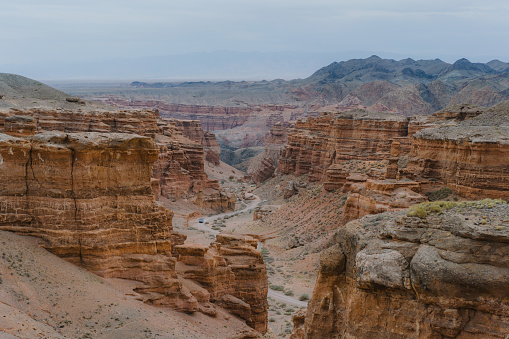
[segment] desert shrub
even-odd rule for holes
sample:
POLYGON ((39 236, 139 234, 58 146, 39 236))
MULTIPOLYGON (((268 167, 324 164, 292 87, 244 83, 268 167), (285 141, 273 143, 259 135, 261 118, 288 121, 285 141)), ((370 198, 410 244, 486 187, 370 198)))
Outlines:
POLYGON ((295 293, 291 290, 288 290, 284 291, 284 294, 288 296, 293 296, 294 294, 295 293))
POLYGON ((276 291, 282 291, 284 290, 284 286, 279 285, 275 285, 271 284, 270 283, 269 288, 276 291))
POLYGON ((438 190, 432 192, 426 193, 426 195, 430 201, 434 201, 443 200, 450 196, 453 192, 450 188, 446 187, 443 187, 438 190))
POLYGON ((299 298, 300 301, 305 301, 309 300, 309 295, 307 294, 302 294, 299 298))

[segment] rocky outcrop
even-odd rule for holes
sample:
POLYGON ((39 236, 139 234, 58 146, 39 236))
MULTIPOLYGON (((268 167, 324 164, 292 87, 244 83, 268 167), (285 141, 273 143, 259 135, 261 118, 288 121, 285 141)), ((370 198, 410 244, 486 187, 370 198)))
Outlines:
POLYGON ((283 126, 281 122, 277 122, 270 128, 270 133, 265 142, 264 150, 260 157, 261 157, 260 163, 252 164, 248 170, 248 173, 255 182, 260 183, 265 181, 275 175, 275 173, 281 152, 284 148, 287 142, 287 129, 283 126))
POLYGON ((269 206, 265 205, 263 206, 259 206, 255 208, 253 215, 253 220, 263 219, 265 217, 269 215, 274 212, 277 208, 273 206, 269 206))
POLYGON ((29 116, 24 116, 14 115, 12 116, 8 116, 4 118, 4 132, 9 135, 17 137, 21 137, 29 135, 34 135, 36 131, 37 127, 36 122, 34 118, 29 116))
POLYGON ((220 162, 219 158, 221 149, 220 150, 220 145, 216 138, 214 134, 209 132, 205 132, 202 128, 201 122, 197 120, 184 120, 168 119, 164 119, 160 124, 173 124, 177 129, 181 131, 183 136, 191 140, 196 141, 203 146, 205 155, 205 159, 209 162, 217 166, 220 162))
POLYGON ((470 198, 481 197, 488 197, 509 199, 509 181, 507 180, 509 172, 509 160, 507 156, 509 149, 509 106, 506 102, 475 117, 451 126, 446 126, 424 129, 415 134, 412 140, 412 149, 410 155, 410 163, 405 171, 405 175, 441 181, 447 184, 460 195, 470 198))
POLYGON ((133 133, 146 136, 154 137, 158 130, 155 113, 148 111, 115 111, 90 110, 42 109, 27 109, 23 110, 14 109, 10 110, 0 111, 0 131, 5 131, 9 123, 4 121, 7 117, 18 116, 32 117, 36 121, 37 131, 45 131, 80 132, 128 133, 133 133))
POLYGON ((509 212, 508 205, 499 201, 485 201, 478 202, 450 203, 440 202, 417 205, 408 211, 366 217, 349 223, 338 231, 330 248, 322 254, 317 282, 305 317, 295 316, 292 338, 495 338, 504 338, 509 332, 509 266, 506 259, 509 253, 509 225, 506 220, 509 212))
POLYGON ((109 97, 105 102, 116 106, 125 108, 148 109, 158 109, 160 113, 161 117, 169 119, 186 120, 199 120, 205 131, 210 132, 217 130, 231 129, 244 124, 248 120, 249 116, 252 112, 260 111, 260 108, 240 107, 227 107, 199 105, 188 105, 172 103, 159 100, 128 100, 120 98, 109 97))
MULTIPOLYGON (((204 170, 205 156, 210 162, 217 163, 219 155, 219 144, 212 133, 203 132, 198 121, 179 121, 175 120, 167 121, 162 120, 158 121, 156 112, 148 111, 95 111, 65 110, 61 109, 47 110, 31 109, 27 110, 12 110, 0 112, 0 130, 10 135, 17 136, 50 130, 66 132, 110 132, 135 133, 153 138, 158 142, 160 153, 157 161, 154 166, 154 179, 159 180, 159 192, 155 192, 157 196, 161 195, 173 199, 183 198, 189 199, 199 206, 219 211, 229 210, 234 208, 235 199, 233 195, 225 193, 220 187, 218 181, 209 179, 204 170)), ((154 181, 154 191, 158 191, 154 181)))
POLYGON ((232 235, 222 235, 216 235, 216 241, 209 247, 202 245, 180 245, 176 247, 179 254, 179 260, 177 264, 177 270, 182 277, 195 281, 208 292, 209 300, 227 309, 231 312, 246 320, 247 324, 263 334, 267 331, 267 293, 268 289, 266 269, 260 252, 257 249, 257 240, 249 237, 232 235))
POLYGON ((386 113, 373 113, 361 110, 332 114, 325 114, 317 118, 308 118, 306 122, 298 121, 293 129, 288 133, 288 143, 279 161, 278 170, 284 174, 294 174, 298 176, 309 173, 309 181, 325 181, 327 177, 327 170, 333 162, 355 159, 360 160, 381 160, 389 155, 392 139, 407 137, 408 129, 408 118, 386 113))
POLYGON ((54 253, 74 263, 82 266, 102 276, 136 280, 142 283, 136 290, 146 295, 145 300, 152 303, 167 305, 183 310, 196 311, 197 301, 184 291, 176 276, 175 267, 176 260, 172 255, 173 245, 183 243, 185 237, 172 230, 172 213, 156 204, 151 187, 152 165, 158 156, 158 150, 152 138, 130 134, 77 133, 47 132, 23 138, 0 134, 0 175, 3 179, 0 185, 0 229, 39 237, 44 240, 44 246, 54 253))
POLYGON ((327 180, 324 184, 324 189, 328 191, 333 191, 339 189, 343 187, 347 180, 345 179, 350 175, 342 169, 338 164, 332 164, 326 171, 327 178, 325 179, 327 180))
POLYGON ((163 127, 164 134, 158 134, 155 139, 159 147, 159 157, 154 166, 154 178, 159 179, 160 194, 165 197, 172 199, 186 199, 201 207, 219 211, 233 210, 235 206, 235 197, 233 193, 227 193, 222 190, 218 181, 209 179, 204 170, 204 147, 196 141, 191 140, 183 136, 181 130, 171 122, 163 127))

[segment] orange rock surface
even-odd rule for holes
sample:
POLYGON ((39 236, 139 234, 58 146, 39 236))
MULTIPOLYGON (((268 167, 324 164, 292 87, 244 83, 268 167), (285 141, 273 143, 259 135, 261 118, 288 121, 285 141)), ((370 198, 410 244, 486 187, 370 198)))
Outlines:
POLYGON ((172 256, 172 246, 183 242, 186 238, 172 230, 172 213, 156 204, 151 187, 152 165, 158 156, 157 147, 151 138, 129 134, 77 133, 47 132, 24 138, 18 138, 0 133, 0 176, 5 179, 0 183, 0 229, 41 237, 44 241, 44 246, 54 253, 76 264, 81 265, 102 276, 131 279, 142 282, 137 291, 147 294, 146 301, 191 310, 196 309, 196 301, 182 293, 182 287, 176 278, 175 260, 172 256))
POLYGON ((159 179, 160 190, 160 194, 165 197, 173 199, 187 199, 197 205, 203 207, 219 211, 233 210, 235 206, 235 198, 234 194, 224 192, 221 188, 218 181, 209 179, 207 175, 204 171, 204 148, 198 141, 194 141, 187 138, 182 135, 182 129, 178 127, 176 123, 172 121, 168 121, 165 123, 161 122, 160 125, 164 134, 157 134, 155 139, 159 147, 159 157, 154 166, 154 178, 159 179))
POLYGON ((446 210, 441 214, 430 213, 422 219, 403 212, 366 217, 348 223, 345 228, 339 229, 330 248, 322 253, 317 282, 305 316, 301 314, 294 317, 294 329, 290 338, 504 338, 509 332, 509 267, 506 259, 509 252, 509 230, 506 218, 509 208, 507 204, 475 203, 446 210), (484 225, 478 222, 484 218, 488 220, 484 225))
POLYGON ((176 246, 179 254, 177 270, 182 277, 195 281, 208 292, 210 300, 246 320, 247 324, 262 334, 267 331, 267 293, 268 289, 266 268, 261 255, 257 249, 257 240, 250 237, 220 234, 216 236, 216 241, 208 248, 203 245, 188 244, 176 246))
POLYGON ((154 178, 159 180, 159 193, 155 181, 153 187, 157 197, 161 195, 170 198, 188 198, 200 206, 219 211, 230 210, 234 208, 235 199, 233 195, 225 193, 220 187, 218 181, 210 180, 204 171, 204 159, 206 155, 211 162, 218 160, 220 151, 218 142, 212 134, 203 131, 198 121, 158 121, 156 112, 149 111, 97 111, 56 109, 52 110, 44 109, 14 110, 0 111, 0 130, 10 135, 17 136, 38 133, 49 130, 67 132, 109 132, 134 133, 154 138, 158 141, 160 152, 158 160, 154 166, 154 178))
POLYGON ((489 197, 509 199, 509 106, 506 102, 481 113, 472 118, 454 125, 424 129, 414 135, 412 142, 409 165, 405 171, 406 175, 441 181, 447 184, 460 195, 469 198, 489 197))
POLYGON ((53 130, 67 132, 77 132, 134 133, 153 137, 158 131, 156 119, 156 115, 150 111, 114 111, 76 110, 54 109, 33 109, 21 110, 13 109, 6 111, 0 111, 0 130, 5 130, 2 126, 6 117, 13 116, 25 116, 32 117, 36 120, 37 130, 42 131, 48 131, 53 130))
POLYGON ((293 129, 288 133, 288 145, 285 149, 279 162, 279 171, 284 174, 293 174, 298 175, 309 174, 309 181, 324 181, 328 178, 326 171, 333 162, 352 159, 369 160, 381 160, 389 155, 392 139, 406 137, 408 132, 408 118, 386 113, 373 113, 361 110, 333 114, 325 114, 317 118, 308 118, 306 122, 298 121, 293 129))
MULTIPOLYGON (((272 125, 269 135, 265 141, 264 151, 261 155, 262 159, 261 162, 252 168, 248 168, 248 173, 255 182, 260 183, 270 178, 275 175, 276 168, 282 151, 287 143, 287 129, 278 121, 272 125)), ((268 123, 272 123, 269 120, 268 123)))

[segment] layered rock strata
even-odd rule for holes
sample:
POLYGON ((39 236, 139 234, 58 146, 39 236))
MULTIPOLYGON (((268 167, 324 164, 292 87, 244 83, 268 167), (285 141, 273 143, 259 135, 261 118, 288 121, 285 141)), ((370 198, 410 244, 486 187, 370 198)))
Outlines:
POLYGON ((509 210, 508 204, 493 201, 459 203, 438 203, 416 206, 408 212, 390 213, 362 218, 349 223, 338 231, 330 248, 322 254, 317 282, 305 316, 295 316, 292 338, 504 338, 509 332, 509 267, 507 260, 509 253, 509 225, 506 220, 509 210))
POLYGON ((308 118, 306 122, 298 121, 288 135, 288 144, 285 148, 279 162, 279 171, 284 174, 294 174, 298 176, 309 173, 309 181, 325 181, 327 177, 327 170, 333 162, 355 159, 360 160, 381 160, 389 155, 392 139, 397 138, 407 137, 408 129, 408 118, 396 115, 383 113, 373 113, 361 110, 333 114, 325 114, 317 118, 308 118))
POLYGON ((196 141, 203 146, 205 155, 205 159, 209 162, 217 166, 220 162, 219 158, 220 152, 220 145, 216 138, 214 134, 209 132, 205 132, 202 128, 201 122, 197 120, 184 120, 168 119, 164 119, 163 122, 167 124, 173 124, 177 129, 181 131, 183 136, 191 140, 196 141))
POLYGON ((158 159, 154 165, 154 178, 159 179, 160 194, 165 197, 172 199, 186 199, 199 206, 219 211, 233 210, 235 206, 235 197, 233 193, 224 192, 221 188, 218 181, 209 179, 204 170, 204 151, 203 146, 196 142, 183 137, 178 130, 165 129, 165 135, 157 135, 155 139, 159 147, 159 155, 158 159))
POLYGON ((44 240, 44 246, 54 253, 74 263, 82 266, 102 276, 130 279, 143 282, 136 290, 146 295, 146 301, 190 311, 196 310, 197 301, 183 290, 175 271, 176 260, 172 255, 173 245, 183 243, 186 237, 172 231, 172 213, 156 204, 151 187, 152 165, 158 156, 158 150, 152 138, 130 134, 77 133, 47 132, 23 138, 0 134, 0 175, 3 179, 0 185, 0 229, 39 237, 44 240))
POLYGON ((289 134, 288 143, 283 152, 278 165, 279 173, 299 175, 309 174, 309 181, 321 181, 325 183, 325 188, 332 190, 340 187, 344 176, 337 167, 349 160, 387 160, 388 164, 384 179, 393 180, 405 177, 424 182, 437 182, 447 185, 459 195, 467 198, 486 197, 509 199, 508 167, 509 104, 503 103, 489 109, 470 105, 461 105, 448 108, 426 117, 418 117, 410 119, 383 113, 374 114, 359 110, 335 114, 325 114, 317 118, 309 118, 306 122, 299 121, 289 134), (400 168, 399 161, 402 154, 409 162, 408 166, 400 168))
POLYGON ((409 165, 405 171, 405 175, 438 180, 447 184, 459 194, 468 198, 483 197, 488 197, 509 199, 509 136, 509 106, 506 102, 475 117, 455 125, 424 129, 415 134, 413 139, 409 165))
POLYGON ((105 111, 28 109, 0 111, 0 130, 10 135, 18 136, 39 133, 50 130, 66 132, 98 132, 111 133, 115 132, 134 133, 154 138, 158 141, 160 155, 154 167, 154 178, 159 180, 160 189, 157 193, 157 184, 153 186, 156 196, 162 195, 168 198, 175 199, 179 198, 190 199, 198 205, 207 208, 219 211, 233 209, 235 201, 233 196, 224 192, 217 181, 209 179, 204 170, 204 158, 207 157, 210 162, 217 163, 219 155, 219 145, 213 134, 203 132, 198 121, 158 121, 156 112, 148 111, 105 111))
POLYGON ((29 109, 23 110, 11 109, 13 110, 0 111, 0 131, 4 131, 8 128, 9 124, 5 119, 12 116, 21 116, 32 117, 36 121, 37 131, 48 131, 53 130, 67 132, 93 132, 116 133, 133 133, 153 137, 158 131, 156 116, 152 111, 105 111, 83 110, 49 109, 29 109))
POLYGON ((281 122, 277 122, 271 127, 269 135, 265 141, 264 151, 261 155, 261 162, 255 166, 250 166, 248 173, 255 182, 260 183, 267 180, 276 174, 277 166, 281 153, 287 142, 287 130, 281 122))
POLYGON ((246 320, 247 324, 263 334, 267 331, 267 311, 268 305, 266 297, 268 289, 266 269, 260 252, 256 250, 258 241, 249 237, 222 234, 216 236, 216 241, 208 248, 204 245, 180 245, 176 247, 179 254, 179 260, 177 264, 177 270, 182 277, 196 282, 207 291, 209 300, 227 309, 231 312, 246 320))

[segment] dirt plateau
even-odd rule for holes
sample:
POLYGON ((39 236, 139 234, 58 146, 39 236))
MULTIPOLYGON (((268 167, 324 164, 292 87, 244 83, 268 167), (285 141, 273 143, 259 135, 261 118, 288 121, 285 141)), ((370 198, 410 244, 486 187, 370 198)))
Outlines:
POLYGON ((261 255, 256 249, 256 240, 247 237, 221 236, 208 247, 191 250, 192 245, 184 245, 186 238, 172 229, 173 213, 156 202, 155 194, 190 194, 204 187, 220 193, 207 199, 197 197, 197 202, 221 210, 232 208, 232 197, 222 193, 217 181, 210 180, 203 172, 204 150, 200 144, 184 137, 184 128, 171 121, 162 122, 157 127, 156 116, 151 112, 114 112, 105 114, 64 111, 46 111, 31 110, 4 112, 2 130, 6 133, 0 133, 0 176, 5 179, 0 183, 0 229, 41 238, 48 250, 103 277, 132 279, 140 283, 135 289, 146 303, 167 306, 186 312, 200 312, 215 317, 217 304, 242 318, 252 327, 263 334, 267 329, 267 287, 266 270, 261 255), (179 191, 168 193, 163 189, 176 171, 179 175, 179 191), (153 170, 163 168, 161 162, 170 163, 161 173, 153 170), (183 265, 187 267, 180 275, 177 268, 183 265), (130 132, 132 127, 138 134, 114 132, 130 132), (164 184, 159 187, 158 173, 164 184), (189 274, 192 270, 199 271, 199 275, 189 274))

